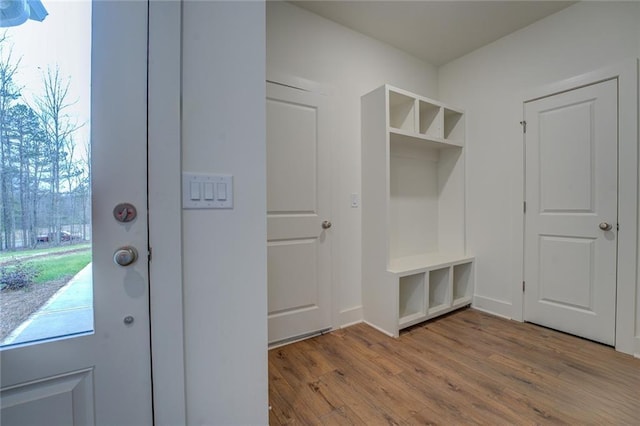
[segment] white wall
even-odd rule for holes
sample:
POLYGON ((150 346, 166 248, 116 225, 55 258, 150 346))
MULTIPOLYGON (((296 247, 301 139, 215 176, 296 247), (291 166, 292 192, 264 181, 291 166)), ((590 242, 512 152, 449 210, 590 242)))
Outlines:
MULTIPOLYGON (((439 70, 408 55, 288 4, 270 2, 267 6, 267 65, 270 70, 321 82, 331 88, 335 173, 334 189, 335 275, 339 291, 334 297, 343 319, 358 319, 360 303, 360 210, 349 208, 349 193, 360 192, 360 96, 385 82, 466 108, 468 115, 468 233, 470 250, 478 256, 477 291, 486 308, 511 317, 513 280, 521 280, 521 259, 513 258, 520 248, 514 246, 515 235, 521 230, 522 169, 519 153, 521 109, 519 91, 579 74, 640 53, 640 4, 580 3, 449 64, 439 70)), ((265 138, 265 94, 264 5, 256 2, 192 2, 183 3, 183 60, 182 163, 184 171, 232 173, 235 179, 235 209, 228 211, 183 211, 183 280, 187 417, 189 424, 267 424, 266 298, 265 138)))
POLYGON ((234 178, 234 208, 230 210, 183 210, 183 278, 187 423, 191 425, 268 424, 267 371, 266 253, 265 126, 265 12, 263 2, 213 2, 187 1, 183 4, 182 129, 182 171, 232 174, 234 178))
POLYGON ((437 92, 436 68, 392 47, 355 32, 288 3, 272 1, 267 3, 267 75, 284 74, 302 78, 320 83, 329 89, 330 122, 334 169, 333 192, 333 250, 335 290, 332 300, 338 305, 333 308, 338 313, 334 327, 362 319, 361 303, 361 224, 360 209, 350 208, 350 193, 360 193, 360 125, 360 97, 386 83, 430 97, 435 97, 437 92))
POLYGON ((516 294, 518 285, 522 280, 522 203, 523 197, 522 132, 519 122, 522 118, 522 106, 524 91, 614 64, 628 58, 640 56, 640 2, 581 2, 439 68, 439 95, 442 100, 463 106, 467 112, 467 117, 468 247, 477 257, 476 304, 482 308, 510 317, 517 317, 520 294, 516 294))

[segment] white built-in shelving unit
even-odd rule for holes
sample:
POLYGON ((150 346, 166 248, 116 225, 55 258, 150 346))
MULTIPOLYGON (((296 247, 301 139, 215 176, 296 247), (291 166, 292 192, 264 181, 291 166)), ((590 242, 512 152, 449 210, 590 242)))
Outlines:
POLYGON ((398 336, 401 329, 470 304, 473 292, 474 258, 465 252, 465 196, 464 161, 465 123, 463 111, 389 85, 385 85, 362 97, 362 244, 363 308, 365 321, 392 336, 398 336))

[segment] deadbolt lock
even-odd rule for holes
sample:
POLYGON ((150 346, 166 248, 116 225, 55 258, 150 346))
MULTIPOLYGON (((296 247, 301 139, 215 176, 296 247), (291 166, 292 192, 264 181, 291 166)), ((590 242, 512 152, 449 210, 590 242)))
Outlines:
POLYGON ((116 221, 123 223, 132 222, 137 216, 137 212, 136 207, 129 203, 121 203, 115 206, 113 210, 113 215, 116 221))

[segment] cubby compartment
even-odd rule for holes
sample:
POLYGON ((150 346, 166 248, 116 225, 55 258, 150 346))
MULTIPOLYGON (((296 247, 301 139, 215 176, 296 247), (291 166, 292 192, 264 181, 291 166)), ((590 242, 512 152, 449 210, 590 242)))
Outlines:
POLYGON ((420 273, 399 278, 399 319, 400 323, 411 321, 426 315, 425 306, 426 308, 425 273, 420 273))
POLYGON ((415 109, 416 99, 402 94, 390 91, 389 94, 389 123, 390 127, 403 130, 409 132, 416 132, 415 119, 415 109))
POLYGON ((470 303, 472 295, 473 269, 473 264, 471 262, 455 265, 453 267, 453 303, 454 305, 470 303))
POLYGON ((429 271, 429 306, 428 313, 431 314, 444 309, 448 308, 451 302, 450 295, 450 267, 438 269, 429 271))
POLYGON ((464 118, 462 113, 458 111, 448 108, 444 108, 444 138, 449 141, 460 142, 464 141, 465 137, 464 122, 464 118))
POLYGON ((443 114, 442 109, 440 106, 421 100, 419 103, 419 132, 428 137, 443 138, 443 114))

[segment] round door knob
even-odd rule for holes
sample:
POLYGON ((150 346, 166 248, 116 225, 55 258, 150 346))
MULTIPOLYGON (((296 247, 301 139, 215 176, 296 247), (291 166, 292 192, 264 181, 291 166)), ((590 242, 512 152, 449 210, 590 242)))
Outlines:
POLYGON ((137 250, 133 247, 129 246, 125 246, 118 249, 114 254, 113 259, 116 264, 124 267, 130 265, 136 261, 138 257, 137 250))
POLYGON ((599 228, 604 231, 608 231, 612 229, 612 225, 608 223, 604 222, 603 222, 599 224, 599 228))
POLYGON ((331 228, 332 224, 330 221, 329 221, 326 220, 322 222, 322 227, 323 229, 327 229, 331 228))

